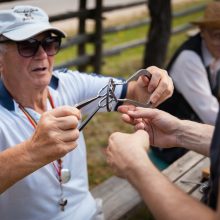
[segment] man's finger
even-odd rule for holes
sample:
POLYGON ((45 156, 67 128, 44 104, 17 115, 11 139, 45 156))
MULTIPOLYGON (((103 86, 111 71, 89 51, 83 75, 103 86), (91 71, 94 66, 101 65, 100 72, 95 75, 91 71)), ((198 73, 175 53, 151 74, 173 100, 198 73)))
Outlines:
POLYGON ((118 107, 117 111, 121 113, 127 113, 128 110, 135 110, 136 107, 132 105, 122 105, 118 107))
POLYGON ((63 117, 67 116, 72 115, 76 116, 80 121, 81 117, 81 114, 79 110, 77 108, 69 106, 61 106, 63 107, 58 107, 47 112, 49 114, 53 115, 55 117, 63 117))
POLYGON ((61 132, 60 133, 57 137, 59 139, 64 142, 75 142, 79 137, 79 131, 76 129, 71 129, 73 130, 68 130, 61 132))
POLYGON ((67 130, 76 128, 78 125, 78 123, 79 121, 77 117, 73 115, 68 115, 70 116, 60 117, 56 119, 58 128, 62 129, 63 130, 67 130))
POLYGON ((137 107, 135 111, 128 111, 127 114, 133 118, 146 118, 151 119, 155 118, 158 113, 159 110, 155 109, 147 108, 143 108, 137 107))

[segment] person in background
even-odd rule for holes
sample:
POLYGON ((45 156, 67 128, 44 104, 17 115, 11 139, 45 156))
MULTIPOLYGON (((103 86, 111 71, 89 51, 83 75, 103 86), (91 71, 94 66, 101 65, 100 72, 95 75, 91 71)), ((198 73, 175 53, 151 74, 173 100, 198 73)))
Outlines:
POLYGON ((118 110, 123 113, 122 117, 124 121, 133 125, 137 131, 131 134, 117 132, 112 134, 109 138, 108 145, 106 151, 107 161, 119 177, 125 178, 135 187, 143 198, 145 203, 157 220, 183 220, 188 219, 211 220, 220 220, 220 140, 219 136, 220 128, 220 114, 219 114, 215 130, 214 126, 195 122, 187 120, 181 120, 163 111, 157 109, 137 108, 125 106, 120 106, 118 110), (146 153, 150 145, 163 147, 165 149, 176 146, 186 148, 202 154, 211 157, 211 186, 209 194, 208 207, 181 191, 162 174, 158 170, 153 164, 146 153))
MULTIPOLYGON (((1 74, 0 87, 0 163, 1 167, 0 182, 0 207, 1 219, 8 220, 34 220, 45 219, 68 220, 72 219, 83 220, 95 219, 100 217, 99 209, 88 188, 88 180, 85 142, 82 132, 79 132, 78 125, 82 115, 90 114, 99 103, 99 99, 80 111, 74 106, 84 100, 97 96, 98 92, 108 83, 110 78, 99 75, 81 73, 77 71, 65 70, 53 70, 55 56, 60 49, 61 39, 66 36, 64 32, 52 26, 49 22, 48 16, 42 9, 33 6, 21 5, 9 10, 0 10, 0 70, 1 74)), ((140 77, 135 81, 118 86, 115 90, 116 97, 127 98, 143 101, 150 100, 154 107, 173 94, 173 86, 172 81, 165 71, 155 67, 149 67, 148 70, 152 76, 150 80, 144 76, 140 77)), ((122 80, 114 79, 117 83, 122 80)), ((114 107, 118 109, 115 102, 114 107)))
MULTIPOLYGON (((220 85, 220 8, 220 2, 216 1, 214 2, 210 2, 207 6, 204 13, 204 17, 201 21, 191 22, 200 29, 199 33, 194 36, 189 38, 186 42, 183 43, 173 56, 166 69, 173 80, 175 89, 172 97, 165 102, 161 104, 158 108, 182 119, 186 119, 213 125, 215 124, 216 119, 219 108, 219 104, 217 96, 220 85)), ((182 148, 163 149, 152 147, 153 152, 161 159, 168 163, 171 163, 188 151, 182 148)))

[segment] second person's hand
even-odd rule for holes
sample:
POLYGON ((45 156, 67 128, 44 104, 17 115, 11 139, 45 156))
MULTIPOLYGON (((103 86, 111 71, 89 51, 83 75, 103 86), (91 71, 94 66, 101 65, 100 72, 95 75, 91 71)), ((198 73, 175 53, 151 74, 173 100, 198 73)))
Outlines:
POLYGON ((136 130, 142 129, 148 132, 150 139, 150 144, 154 146, 167 147, 173 147, 178 146, 177 144, 177 140, 180 129, 182 122, 181 120, 163 111, 157 109, 147 108, 143 108, 131 106, 124 106, 126 105, 118 107, 118 111, 122 113, 122 118, 125 122, 130 124, 133 125, 136 130))

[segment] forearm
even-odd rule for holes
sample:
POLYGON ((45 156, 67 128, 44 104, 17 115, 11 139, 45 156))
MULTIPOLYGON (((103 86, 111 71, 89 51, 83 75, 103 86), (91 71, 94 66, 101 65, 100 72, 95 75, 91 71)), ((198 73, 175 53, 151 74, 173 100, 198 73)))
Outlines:
POLYGON ((33 161, 32 160, 27 150, 26 149, 26 145, 30 144, 28 143, 30 142, 24 142, 20 144, 19 144, 1 152, 0 153, 0 165, 1 169, 0 176, 0 193, 2 193, 15 183, 26 176, 33 172, 42 166, 43 165, 39 163, 39 164, 33 161))
POLYGON ((177 146, 189 149, 209 157, 210 146, 214 130, 214 126, 202 124, 190 121, 184 120, 183 120, 181 125, 177 132, 176 139, 177 137, 177 146))
POLYGON ((210 209, 201 204, 178 189, 163 176, 152 164, 147 158, 139 167, 135 167, 134 170, 130 170, 128 176, 129 180, 139 192, 147 206, 155 217, 156 219, 161 220, 180 220, 191 219, 208 220, 214 219, 216 214, 210 209))

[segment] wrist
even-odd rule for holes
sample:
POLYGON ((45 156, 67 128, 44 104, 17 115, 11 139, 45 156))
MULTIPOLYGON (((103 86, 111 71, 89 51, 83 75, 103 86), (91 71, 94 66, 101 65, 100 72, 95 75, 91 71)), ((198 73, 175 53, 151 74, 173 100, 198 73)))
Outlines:
POLYGON ((139 182, 142 177, 147 175, 151 173, 152 173, 151 169, 156 169, 151 161, 147 155, 144 155, 146 156, 135 163, 131 164, 127 170, 126 177, 130 183, 131 182, 136 188, 139 184, 139 182))
POLYGON ((187 120, 179 120, 180 122, 177 129, 176 136, 176 147, 184 147, 184 138, 186 130, 189 129, 189 124, 188 126, 187 120))
POLYGON ((46 164, 41 160, 42 156, 38 155, 40 154, 38 153, 33 150, 35 147, 33 145, 32 141, 29 139, 25 141, 21 144, 23 146, 21 146, 23 153, 23 160, 28 164, 30 164, 30 168, 31 166, 33 170, 40 168, 46 164))

